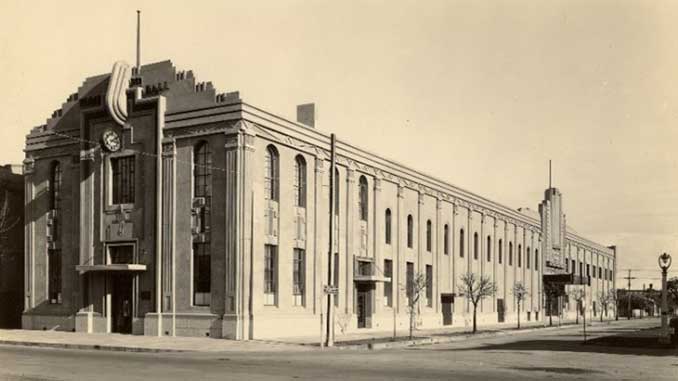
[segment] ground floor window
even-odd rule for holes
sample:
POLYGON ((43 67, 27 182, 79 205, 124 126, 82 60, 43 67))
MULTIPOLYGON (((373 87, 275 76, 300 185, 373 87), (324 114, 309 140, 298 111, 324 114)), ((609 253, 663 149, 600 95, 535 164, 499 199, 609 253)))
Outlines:
POLYGON ((193 297, 194 305, 199 306, 209 306, 211 302, 211 260, 209 243, 193 243, 193 297))
MULTIPOLYGON (((339 254, 335 252, 334 256, 333 273, 333 279, 334 285, 337 289, 337 291, 339 288, 340 283, 339 274, 339 254)), ((334 304, 335 306, 339 306, 339 291, 338 291, 337 292, 334 297, 334 304)))
POLYGON ((408 302, 408 306, 413 295, 414 281, 414 264, 411 262, 407 262, 406 265, 406 295, 408 302))
POLYGON ((62 260, 61 251, 56 249, 50 249, 48 252, 48 286, 49 302, 52 304, 58 304, 62 303, 62 279, 61 275, 62 271, 62 260))
POLYGON ((432 266, 430 265, 426 265, 426 290, 427 306, 432 308, 433 304, 433 279, 432 266))
POLYGON ((265 245, 264 275, 264 304, 269 305, 276 305, 277 281, 277 246, 271 245, 265 245))
POLYGON ((293 254, 293 286, 294 306, 303 306, 304 302, 304 293, 305 271, 305 251, 302 249, 295 248, 293 254))
POLYGON ((384 259, 384 277, 390 280, 384 283, 384 305, 388 307, 393 307, 393 290, 392 267, 392 260, 388 259, 384 259))

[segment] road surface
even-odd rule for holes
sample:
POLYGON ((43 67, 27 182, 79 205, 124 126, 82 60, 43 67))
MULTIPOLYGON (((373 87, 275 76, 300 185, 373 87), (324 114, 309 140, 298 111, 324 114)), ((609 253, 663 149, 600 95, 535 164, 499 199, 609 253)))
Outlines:
MULTIPOLYGON (((269 352, 187 353, 134 353, 55 349, 13 346, 0 346, 0 380, 225 380, 382 380, 431 379, 462 380, 561 379, 678 380, 678 351, 668 350, 582 345, 580 326, 557 330, 546 330, 516 335, 477 339, 454 343, 377 351, 333 350, 269 352)), ((638 320, 588 328, 596 337, 610 336, 631 328, 645 328, 657 325, 657 320, 638 320)))

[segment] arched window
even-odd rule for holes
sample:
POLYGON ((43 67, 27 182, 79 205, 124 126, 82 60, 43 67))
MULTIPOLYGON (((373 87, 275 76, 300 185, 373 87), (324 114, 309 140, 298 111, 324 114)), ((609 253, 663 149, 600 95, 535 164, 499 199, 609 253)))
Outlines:
POLYGON ((474 249, 473 257, 474 255, 474 260, 476 260, 478 259, 479 251, 478 232, 474 233, 473 242, 473 251, 474 249))
POLYGON ((265 196, 267 200, 279 201, 279 155, 277 150, 274 146, 270 145, 266 148, 265 167, 265 196))
MULTIPOLYGON (((207 142, 203 141, 197 144, 194 148, 193 157, 193 189, 194 197, 202 198, 204 201, 199 211, 198 220, 198 227, 201 232, 209 231, 212 188, 211 170, 212 166, 212 160, 210 148, 207 142)), ((209 241, 193 242, 192 258, 193 264, 193 305, 200 306, 209 306, 211 302, 211 247, 209 241)))
POLYGON ((517 261, 518 259, 518 264, 517 264, 519 268, 522 266, 522 247, 520 243, 518 246, 518 251, 517 256, 518 254, 517 261))
POLYGON ((535 271, 539 271, 539 253, 538 249, 535 249, 535 253, 534 266, 535 271))
POLYGON ((361 176, 359 180, 359 207, 360 219, 367 222, 368 216, 368 184, 367 180, 365 176, 361 176))
POLYGON ((62 172, 61 168, 60 163, 55 161, 52 165, 50 176, 49 191, 50 189, 50 209, 55 210, 59 210, 61 205, 62 179, 62 172))
MULTIPOLYGON (((62 170, 59 162, 52 163, 49 182, 50 209, 58 212, 51 217, 52 220, 49 229, 52 241, 57 241, 59 237, 59 219, 61 206, 62 188, 62 170)), ((62 303, 62 261, 61 250, 54 248, 47 249, 48 271, 48 292, 49 302, 53 304, 58 304, 62 303)))
POLYGON ((526 252, 526 268, 529 269, 530 269, 530 264, 531 252, 530 247, 527 247, 526 252))
POLYGON ((391 244, 391 218, 392 218, 390 209, 387 208, 385 212, 385 243, 387 244, 391 244))
POLYGON ((513 266, 513 246, 512 242, 509 242, 509 266, 513 266))
POLYGON ((502 264, 503 258, 503 244, 502 239, 499 239, 498 244, 498 263, 501 264, 502 264))
POLYGON ((412 215, 408 215, 407 220, 407 247, 412 249, 413 245, 413 219, 412 215))
POLYGON ((297 155, 295 159, 295 176, 294 180, 295 202, 295 206, 300 207, 306 207, 306 198, 307 168, 305 158, 301 155, 297 155))
POLYGON ((444 226, 444 254, 448 255, 449 253, 449 227, 446 223, 444 226))
POLYGON ((487 238, 487 242, 486 246, 487 250, 486 252, 487 262, 491 262, 491 255, 492 249, 491 236, 488 235, 487 238))
POLYGON ((427 220, 426 231, 426 250, 429 252, 433 251, 432 250, 432 225, 431 220, 427 220))
POLYGON ((459 251, 459 255, 462 259, 464 256, 464 248, 465 240, 464 233, 464 229, 460 229, 459 246, 460 250, 459 251))
POLYGON ((210 210, 212 190, 211 174, 212 162, 210 149, 208 143, 203 141, 197 144, 194 148, 194 152, 193 163, 194 163, 193 172, 194 197, 199 197, 204 199, 204 205, 201 209, 199 217, 200 228, 203 232, 209 228, 210 216, 210 210))

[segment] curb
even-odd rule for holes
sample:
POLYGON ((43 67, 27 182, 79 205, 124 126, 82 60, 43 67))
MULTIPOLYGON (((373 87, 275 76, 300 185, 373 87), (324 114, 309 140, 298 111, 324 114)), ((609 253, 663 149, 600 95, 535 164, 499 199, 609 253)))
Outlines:
POLYGON ((373 350, 392 349, 423 345, 442 344, 463 341, 473 339, 479 339, 491 337, 516 335, 538 331, 564 329, 578 327, 578 324, 571 323, 567 323, 560 326, 531 327, 519 330, 516 329, 491 331, 474 334, 470 333, 450 336, 428 337, 417 339, 391 342, 369 343, 337 345, 333 348, 341 350, 373 350))
POLYGON ((108 351, 125 352, 148 353, 174 353, 187 352, 191 350, 166 349, 141 347, 133 347, 117 346, 93 344, 78 344, 60 343, 38 342, 0 340, 0 345, 29 346, 34 347, 66 349, 87 350, 95 350, 108 351))

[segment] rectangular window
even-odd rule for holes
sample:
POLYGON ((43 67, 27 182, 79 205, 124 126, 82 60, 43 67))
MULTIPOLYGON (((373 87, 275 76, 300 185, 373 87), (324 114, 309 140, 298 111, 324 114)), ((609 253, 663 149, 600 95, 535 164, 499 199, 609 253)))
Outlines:
MULTIPOLYGON (((336 253, 334 254, 333 275, 334 285, 337 289, 338 291, 340 283, 339 274, 340 274, 339 269, 339 255, 340 254, 336 253)), ((339 306, 339 293, 337 290, 337 294, 334 297, 334 302, 335 306, 339 306)))
POLYGON ((392 297, 393 295, 392 260, 386 259, 384 261, 384 277, 390 280, 384 283, 384 305, 388 307, 393 307, 393 301, 392 297))
POLYGON ((583 277, 584 276, 583 265, 584 265, 583 262, 579 262, 579 275, 583 277))
POLYGON ((530 269, 530 248, 528 248, 526 254, 526 268, 529 269, 530 269))
POLYGON ((407 262, 406 265, 406 295, 408 299, 408 304, 412 296, 414 284, 414 264, 411 262, 407 262))
POLYGON ((119 246, 110 246, 108 247, 110 258, 110 264, 130 264, 134 263, 134 246, 130 245, 123 245, 119 246))
POLYGON ((426 288, 427 306, 432 308, 433 304, 433 279, 432 266, 430 265, 426 265, 426 288))
POLYGON ((197 306, 209 306, 211 303, 211 266, 210 243, 193 243, 193 303, 197 306))
POLYGON ((598 271, 598 278, 602 279, 602 270, 599 266, 598 271))
POLYGON ((305 270, 305 252, 303 249, 299 249, 295 248, 293 254, 293 285, 294 305, 298 306, 302 306, 304 302, 303 298, 304 298, 305 270))
POLYGON ((449 254, 449 230, 448 225, 445 225, 444 228, 444 254, 447 255, 449 254))
POLYGON ((265 245, 264 272, 264 304, 269 305, 276 305, 277 281, 277 246, 273 245, 265 245))
POLYGON ((566 272, 570 273, 569 272, 569 260, 566 259, 565 261, 566 267, 566 272))
POLYGON ((49 302, 52 304, 62 304, 62 279, 61 275, 62 261, 61 250, 49 249, 48 252, 49 279, 48 283, 49 291, 49 302))
POLYGON ((135 156, 127 156, 123 157, 111 158, 112 180, 112 204, 134 204, 135 182, 135 156))
POLYGON ((590 271, 590 265, 588 264, 586 264, 586 276, 589 277, 591 276, 590 271))

